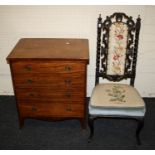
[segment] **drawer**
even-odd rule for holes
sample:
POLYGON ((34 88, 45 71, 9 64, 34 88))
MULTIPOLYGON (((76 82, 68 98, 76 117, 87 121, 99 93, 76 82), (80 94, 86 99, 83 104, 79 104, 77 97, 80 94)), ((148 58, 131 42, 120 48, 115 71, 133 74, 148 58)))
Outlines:
POLYGON ((14 77, 14 84, 16 88, 25 88, 42 87, 48 87, 56 89, 58 88, 61 89, 65 89, 67 87, 73 87, 75 89, 80 89, 84 88, 85 84, 85 78, 84 74, 81 73, 77 74, 66 75, 62 74, 36 74, 30 73, 32 74, 27 74, 23 73, 25 74, 15 74, 14 77))
POLYGON ((31 103, 35 102, 38 103, 36 102, 54 103, 58 101, 62 103, 65 102, 70 102, 74 103, 74 101, 83 101, 85 97, 85 95, 84 91, 81 91, 84 89, 61 89, 63 90, 57 89, 43 88, 38 88, 33 89, 34 88, 30 89, 16 89, 16 97, 19 102, 31 102, 31 103))
POLYGON ((77 73, 84 72, 85 70, 85 63, 84 63, 80 61, 74 61, 76 62, 70 61, 16 61, 12 63, 11 67, 14 74, 25 73, 77 73))
POLYGON ((84 115, 84 106, 77 104, 73 105, 65 104, 58 104, 60 103, 54 104, 48 104, 50 105, 42 104, 38 104, 37 106, 35 105, 28 105, 23 103, 23 104, 18 105, 20 113, 24 118, 24 116, 27 117, 55 117, 53 116, 60 117, 76 117, 80 116, 79 117, 84 115))

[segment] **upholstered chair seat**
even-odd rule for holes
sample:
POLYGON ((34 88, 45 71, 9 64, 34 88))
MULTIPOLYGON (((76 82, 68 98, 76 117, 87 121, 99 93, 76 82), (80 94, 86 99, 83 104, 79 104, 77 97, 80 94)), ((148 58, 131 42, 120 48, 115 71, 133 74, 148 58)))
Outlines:
POLYGON ((99 84, 95 86, 92 92, 92 93, 89 104, 89 112, 91 115, 116 116, 125 116, 130 117, 134 116, 141 117, 145 115, 145 104, 143 100, 137 90, 132 86, 125 84, 121 84, 110 83, 106 84, 99 84))

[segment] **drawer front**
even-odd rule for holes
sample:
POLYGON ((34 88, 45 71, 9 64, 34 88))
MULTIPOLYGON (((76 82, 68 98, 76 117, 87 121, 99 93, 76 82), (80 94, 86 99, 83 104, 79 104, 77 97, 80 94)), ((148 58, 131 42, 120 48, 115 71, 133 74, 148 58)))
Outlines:
POLYGON ((85 64, 81 62, 63 61, 31 61, 17 61, 12 63, 12 69, 14 74, 27 73, 64 73, 62 74, 69 73, 79 73, 85 71, 85 64))
POLYGON ((86 64, 79 61, 72 62, 70 61, 49 61, 45 62, 41 61, 16 61, 11 64, 11 68, 13 77, 13 81, 16 95, 17 102, 19 109, 20 114, 24 117, 80 117, 84 117, 85 101, 85 80, 86 64))
POLYGON ((49 103, 53 102, 53 103, 57 101, 62 102, 66 101, 69 102, 79 101, 83 101, 85 97, 84 91, 81 91, 84 89, 73 89, 67 88, 69 89, 65 89, 59 90, 61 89, 42 88, 35 89, 31 88, 33 89, 16 89, 16 97, 19 102, 41 102, 49 103))
POLYGON ((74 74, 69 75, 59 74, 36 74, 30 73, 32 74, 27 74, 23 73, 25 74, 15 74, 14 77, 14 84, 16 88, 24 88, 41 87, 48 87, 57 89, 57 88, 61 89, 65 89, 67 87, 72 87, 76 89, 82 89, 84 86, 85 85, 84 80, 84 73, 74 74))
POLYGON ((63 104, 51 104, 47 105, 43 104, 40 104, 36 106, 37 105, 29 105, 22 103, 24 104, 20 104, 19 107, 20 114, 24 117, 24 116, 27 117, 78 117, 78 116, 80 117, 84 115, 84 107, 78 104, 73 105, 63 104))

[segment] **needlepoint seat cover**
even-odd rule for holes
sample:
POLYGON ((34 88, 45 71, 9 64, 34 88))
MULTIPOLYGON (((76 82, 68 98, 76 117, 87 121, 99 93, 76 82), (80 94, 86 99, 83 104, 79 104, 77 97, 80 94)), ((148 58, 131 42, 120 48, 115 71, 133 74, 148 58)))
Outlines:
POLYGON ((133 87, 129 85, 125 84, 108 83, 106 84, 99 84, 94 87, 91 97, 89 105, 89 112, 90 114, 107 115, 117 115, 136 116, 144 116, 145 112, 145 104, 143 100, 137 90, 133 87))

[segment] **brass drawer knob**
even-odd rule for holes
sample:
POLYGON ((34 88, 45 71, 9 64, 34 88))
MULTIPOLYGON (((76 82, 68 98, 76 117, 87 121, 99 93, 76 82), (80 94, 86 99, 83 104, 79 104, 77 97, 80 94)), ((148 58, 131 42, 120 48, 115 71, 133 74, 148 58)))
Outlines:
POLYGON ((72 111, 71 106, 68 105, 66 108, 66 111, 72 111))
POLYGON ((27 79, 27 83, 31 84, 31 83, 35 82, 31 79, 27 79))
POLYGON ((32 66, 30 65, 26 65, 25 68, 27 71, 32 71, 32 66))
POLYGON ((30 93, 28 94, 30 97, 34 97, 35 96, 34 93, 30 93))
POLYGON ((70 92, 66 92, 65 95, 67 98, 71 98, 71 93, 70 92))
POLYGON ((35 112, 37 111, 37 108, 34 106, 32 106, 32 111, 35 112))
POLYGON ((65 71, 71 71, 72 70, 71 66, 65 66, 65 71))
POLYGON ((71 84, 71 80, 69 79, 65 79, 65 83, 67 84, 71 84))

